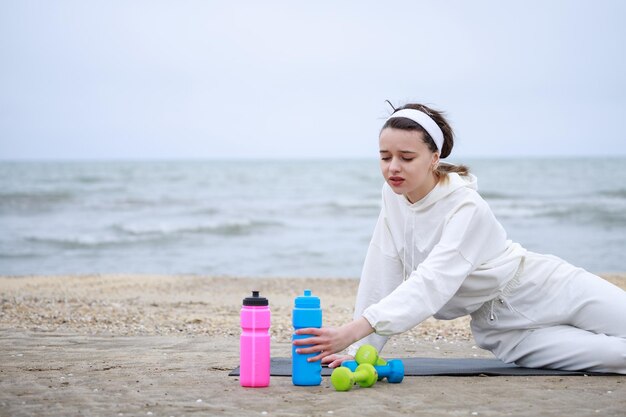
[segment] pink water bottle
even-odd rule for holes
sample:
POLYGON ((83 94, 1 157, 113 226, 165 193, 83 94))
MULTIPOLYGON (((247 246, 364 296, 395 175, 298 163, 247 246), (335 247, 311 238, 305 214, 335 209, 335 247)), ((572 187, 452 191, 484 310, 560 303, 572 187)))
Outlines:
POLYGON ((259 296, 259 291, 252 291, 252 297, 244 298, 240 316, 242 332, 240 339, 240 385, 244 387, 268 387, 270 380, 270 338, 269 334, 270 320, 270 314, 269 303, 267 299, 259 296))

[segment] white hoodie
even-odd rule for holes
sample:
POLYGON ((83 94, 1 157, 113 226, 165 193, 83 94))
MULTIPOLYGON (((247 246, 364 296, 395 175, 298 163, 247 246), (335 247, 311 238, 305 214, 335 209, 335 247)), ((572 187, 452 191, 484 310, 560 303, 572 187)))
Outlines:
POLYGON ((402 195, 395 194, 385 182, 382 193, 382 207, 367 254, 362 273, 355 308, 354 318, 365 317, 374 329, 374 333, 351 346, 347 352, 353 355, 360 344, 371 343, 380 351, 390 335, 407 331, 431 316, 440 319, 451 319, 471 313, 496 295, 514 275, 525 252, 521 246, 506 239, 506 233, 487 204, 476 191, 476 177, 472 175, 464 176, 452 173, 420 201, 412 204, 402 195))

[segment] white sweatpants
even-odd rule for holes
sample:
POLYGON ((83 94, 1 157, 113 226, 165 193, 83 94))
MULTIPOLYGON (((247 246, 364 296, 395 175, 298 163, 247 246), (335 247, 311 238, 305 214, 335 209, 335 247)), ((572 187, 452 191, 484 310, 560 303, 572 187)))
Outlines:
POLYGON ((583 370, 626 374, 626 292, 603 279, 553 256, 528 252, 520 267, 518 276, 511 281, 494 300, 486 303, 473 313, 471 325, 474 338, 479 346, 493 352, 500 360, 526 367, 571 370, 583 370))

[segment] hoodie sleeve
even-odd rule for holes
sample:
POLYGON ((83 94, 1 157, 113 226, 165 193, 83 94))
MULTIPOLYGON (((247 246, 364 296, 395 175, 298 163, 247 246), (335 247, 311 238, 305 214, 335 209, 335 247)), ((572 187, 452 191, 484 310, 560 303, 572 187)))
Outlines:
MULTIPOLYGON (((362 316, 365 309, 371 305, 377 303, 392 292, 403 281, 403 268, 386 220, 386 212, 384 202, 368 249, 361 276, 355 305, 354 318, 358 319, 362 316)), ((354 355, 361 344, 371 344, 380 352, 389 337, 374 333, 350 346, 347 351, 349 355, 354 355)))
POLYGON ((406 281, 402 282, 395 290, 375 304, 371 305, 363 311, 363 315, 373 327, 377 335, 387 336, 404 332, 414 327, 441 309, 456 293, 467 276, 496 250, 494 242, 499 241, 504 232, 486 204, 480 204, 480 201, 466 201, 454 210, 447 216, 440 241, 406 281))

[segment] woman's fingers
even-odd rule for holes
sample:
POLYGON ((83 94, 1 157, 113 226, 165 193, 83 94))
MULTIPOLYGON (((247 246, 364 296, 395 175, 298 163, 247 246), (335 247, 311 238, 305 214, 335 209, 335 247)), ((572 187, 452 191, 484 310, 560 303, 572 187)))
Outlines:
POLYGON ((301 329, 297 329, 294 334, 303 335, 314 335, 319 336, 325 331, 321 328, 305 328, 301 329))
POLYGON ((314 345, 321 343, 322 341, 320 338, 316 337, 311 337, 309 338, 301 339, 297 339, 293 341, 293 345, 297 346, 314 345))
MULTIPOLYGON (((323 329, 317 328, 305 328, 303 329, 298 329, 295 333, 299 335, 311 335, 312 337, 301 339, 297 339, 293 341, 294 346, 315 345, 326 342, 320 337, 325 333, 323 329)), ((310 353, 309 351, 305 353, 310 353)))
POLYGON ((320 360, 329 355, 331 354, 329 353, 327 353, 323 351, 319 354, 313 357, 307 359, 308 362, 314 362, 320 360))
POLYGON ((349 355, 345 355, 333 354, 327 356, 322 359, 322 364, 327 363, 329 368, 335 368, 341 365, 344 361, 349 360, 353 360, 354 358, 349 355))
POLYGON ((332 354, 323 358, 322 363, 323 364, 324 364, 335 361, 335 360, 340 356, 336 354, 332 354))
POLYGON ((327 366, 330 368, 335 368, 341 365, 342 364, 342 360, 338 359, 333 361, 327 366))
POLYGON ((324 349, 322 345, 315 345, 310 347, 300 348, 296 349, 296 353, 301 354, 307 354, 320 352, 324 351, 324 349))
POLYGON ((329 341, 327 339, 320 337, 310 337, 312 338, 300 339, 294 340, 292 344, 296 346, 298 353, 307 353, 316 352, 321 350, 320 346, 324 347, 329 345, 329 341), (300 346, 304 346, 301 349, 300 346))
POLYGON ((322 359, 322 364, 327 363, 329 368, 334 368, 340 366, 342 362, 342 356, 336 354, 332 354, 327 356, 322 359))

